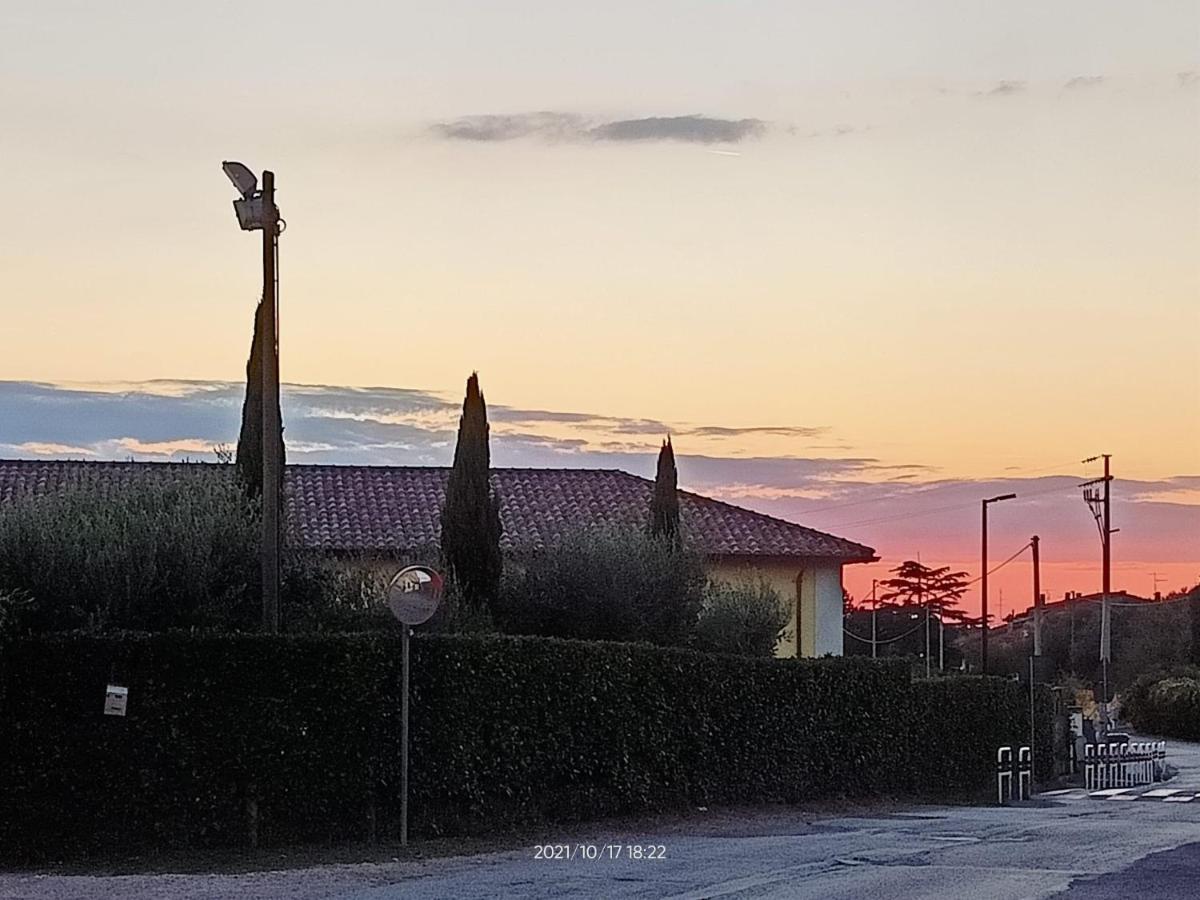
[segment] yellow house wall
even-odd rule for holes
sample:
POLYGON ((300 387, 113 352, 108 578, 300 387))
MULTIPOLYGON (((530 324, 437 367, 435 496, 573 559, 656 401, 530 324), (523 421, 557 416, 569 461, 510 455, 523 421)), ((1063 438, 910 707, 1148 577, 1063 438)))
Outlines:
POLYGON ((763 578, 774 588, 790 610, 787 633, 776 647, 776 657, 811 657, 842 654, 842 594, 841 565, 835 562, 794 560, 790 561, 736 561, 718 560, 710 562, 709 573, 714 579, 735 582, 748 578, 763 578))
POLYGON ((716 580, 734 583, 747 579, 763 578, 772 586, 789 609, 789 620, 784 637, 776 647, 776 657, 795 657, 804 653, 797 653, 797 637, 801 651, 807 646, 811 647, 812 615, 800 609, 801 634, 797 633, 797 613, 798 609, 797 576, 800 572, 800 566, 795 562, 750 564, 739 561, 714 561, 709 564, 709 576, 716 580), (804 632, 808 632, 808 642, 805 641, 804 632))

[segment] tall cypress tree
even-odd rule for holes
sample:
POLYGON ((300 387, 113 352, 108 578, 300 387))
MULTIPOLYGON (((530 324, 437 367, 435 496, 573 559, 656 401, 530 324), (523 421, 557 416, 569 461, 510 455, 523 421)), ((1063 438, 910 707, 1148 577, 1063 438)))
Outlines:
POLYGON ((658 457, 655 483, 650 506, 650 533, 652 537, 665 539, 674 544, 679 544, 679 528, 680 518, 677 483, 678 479, 672 444, 669 435, 663 443, 658 457))
POLYGON ((468 604, 477 607, 490 606, 497 598, 503 562, 500 548, 501 528, 498 499, 489 484, 490 457, 489 432, 485 400, 480 390, 476 372, 468 380, 452 467, 447 480, 445 499, 441 515, 441 551, 446 568, 468 604))
MULTIPOLYGON (((251 348, 246 367, 247 382, 235 459, 237 473, 247 497, 258 498, 262 493, 262 410, 263 398, 262 373, 264 346, 263 341, 263 309, 261 301, 257 307, 251 348)), ((282 418, 280 414, 280 462, 279 469, 281 482, 279 496, 282 504, 282 480, 285 458, 282 436, 282 418)))

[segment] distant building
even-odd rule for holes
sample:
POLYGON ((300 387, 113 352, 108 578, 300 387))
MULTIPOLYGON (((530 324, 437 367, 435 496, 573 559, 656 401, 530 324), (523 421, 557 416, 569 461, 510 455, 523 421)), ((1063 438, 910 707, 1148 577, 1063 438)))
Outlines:
MULTIPOLYGON (((790 640, 780 644, 776 655, 808 657, 843 653, 843 566, 876 560, 872 548, 787 521, 680 490, 681 528, 689 544, 707 557, 712 576, 729 581, 748 574, 764 576, 791 607, 790 640)), ((396 566, 399 559, 437 546, 447 468, 314 465, 289 465, 284 478, 289 544, 294 548, 374 566, 396 566)), ((500 499, 504 550, 513 554, 534 552, 551 545, 568 530, 591 526, 645 527, 654 482, 618 470, 494 468, 491 479, 500 499)), ((200 471, 216 477, 232 477, 232 467, 199 463, 168 463, 0 460, 0 503, 83 485, 112 490, 149 479, 169 479, 200 471)))
MULTIPOLYGON (((1043 614, 1048 616, 1066 613, 1079 608, 1091 605, 1099 606, 1103 597, 1102 593, 1081 594, 1077 592, 1066 592, 1061 600, 1043 603, 1043 614)), ((1032 629, 1035 608, 1031 606, 1023 612, 1008 619, 1005 623, 1010 630, 1032 629)), ((1112 591, 1109 595, 1111 602, 1121 602, 1154 604, 1154 600, 1136 596, 1124 591, 1112 591)))

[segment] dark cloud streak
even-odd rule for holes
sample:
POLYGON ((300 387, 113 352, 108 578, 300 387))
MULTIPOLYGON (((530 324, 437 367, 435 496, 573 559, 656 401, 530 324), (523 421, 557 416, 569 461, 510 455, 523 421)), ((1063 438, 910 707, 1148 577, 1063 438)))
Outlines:
POLYGON ((1024 81, 1012 80, 1002 80, 987 92, 987 96, 1007 96, 1023 92, 1026 88, 1026 84, 1024 81))
POLYGON ((705 144, 730 144, 761 136, 767 129, 767 123, 756 118, 726 119, 695 114, 679 116, 639 118, 592 122, 576 114, 548 111, 530 113, 477 115, 434 124, 431 131, 443 139, 485 143, 537 138, 550 142, 642 142, 665 141, 705 144))
POLYGON ((735 120, 720 119, 696 115, 671 117, 655 117, 610 122, 592 129, 590 133, 595 140, 618 141, 653 141, 660 140, 688 142, 705 144, 720 143, 737 143, 747 138, 762 136, 767 126, 761 120, 750 118, 735 120))

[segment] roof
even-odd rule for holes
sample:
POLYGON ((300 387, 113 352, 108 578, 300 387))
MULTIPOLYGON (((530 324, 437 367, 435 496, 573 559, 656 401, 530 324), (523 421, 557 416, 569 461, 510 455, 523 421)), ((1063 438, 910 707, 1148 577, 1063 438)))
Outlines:
MULTIPOLYGON (((1042 608, 1044 614, 1054 614, 1078 605, 1089 604, 1100 604, 1103 599, 1103 592, 1096 592, 1088 594, 1072 593, 1056 601, 1043 601, 1042 608)), ((1122 590, 1109 591, 1109 597, 1112 602, 1127 604, 1133 603, 1153 605, 1161 601, 1134 595, 1122 590)), ((1032 620, 1035 610, 1035 606, 1030 606, 1022 612, 1014 614, 1012 622, 1019 625, 1032 620)))
MULTIPOLYGON (((285 474, 286 511, 291 540, 306 549, 333 552, 390 553, 436 545, 448 468, 320 465, 288 465, 285 474)), ((500 499, 504 548, 511 550, 537 549, 549 545, 581 524, 640 527, 645 523, 654 482, 619 470, 590 469, 497 468, 492 470, 492 484, 500 499)), ((681 523, 691 545, 707 556, 824 558, 856 563, 875 559, 872 548, 787 521, 685 491, 679 491, 681 523)), ((203 472, 218 477, 232 477, 233 467, 211 463, 182 463, 0 460, 0 505, 20 496, 47 494, 78 485, 113 491, 150 478, 175 480, 203 472)))

